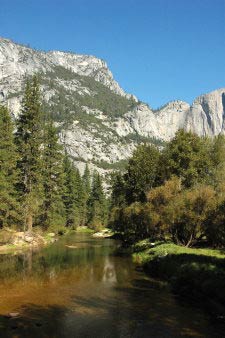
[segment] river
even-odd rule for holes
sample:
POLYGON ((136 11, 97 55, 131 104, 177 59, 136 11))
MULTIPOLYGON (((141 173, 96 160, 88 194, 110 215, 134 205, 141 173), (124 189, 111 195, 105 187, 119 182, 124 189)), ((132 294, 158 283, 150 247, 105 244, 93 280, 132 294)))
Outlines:
POLYGON ((150 278, 141 271, 137 270, 130 258, 116 256, 114 252, 118 244, 114 240, 106 239, 94 239, 89 234, 75 233, 66 236, 50 246, 35 252, 28 251, 18 255, 0 255, 0 337, 20 338, 89 337, 97 338, 138 337, 224 337, 224 332, 222 328, 210 320, 206 313, 198 307, 179 301, 168 289, 165 284, 150 278), (8 313, 15 313, 9 318, 8 313))

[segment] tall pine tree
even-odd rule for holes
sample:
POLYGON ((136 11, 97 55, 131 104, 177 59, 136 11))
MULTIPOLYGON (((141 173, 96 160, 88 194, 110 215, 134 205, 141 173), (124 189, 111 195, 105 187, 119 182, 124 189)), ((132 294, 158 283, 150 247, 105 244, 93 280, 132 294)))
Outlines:
POLYGON ((92 227, 96 229, 100 229, 101 228, 106 224, 107 218, 107 202, 104 194, 101 177, 97 171, 95 171, 93 175, 92 186, 92 187, 89 200, 89 215, 88 224, 92 227))
POLYGON ((0 131, 1 129, 0 138, 0 227, 14 225, 18 223, 19 217, 19 209, 16 197, 15 185, 17 177, 16 163, 17 157, 16 152, 16 148, 14 142, 13 129, 14 129, 13 125, 8 109, 0 105, 0 131))
POLYGON ((81 224, 81 215, 83 206, 82 199, 83 192, 82 181, 79 172, 77 168, 75 168, 68 155, 66 153, 64 161, 65 183, 64 201, 66 212, 66 222, 67 226, 76 227, 81 224))
POLYGON ((45 126, 44 130, 43 151, 43 167, 42 171, 43 179, 43 204, 41 208, 40 219, 40 224, 47 228, 51 225, 61 225, 61 226, 65 224, 65 210, 63 201, 64 185, 64 170, 63 161, 62 146, 59 144, 57 132, 56 128, 54 126, 52 121, 48 121, 45 126))
POLYGON ((19 156, 18 162, 19 178, 18 187, 24 212, 24 219, 26 228, 28 231, 32 231, 33 222, 38 213, 38 210, 40 206, 42 197, 41 193, 42 193, 42 144, 43 136, 42 127, 43 129, 42 121, 42 117, 40 101, 40 91, 37 76, 34 76, 31 80, 26 82, 25 92, 22 104, 22 109, 17 122, 16 143, 19 156))
POLYGON ((89 164, 86 164, 84 172, 82 179, 83 187, 83 224, 86 225, 88 221, 88 216, 89 212, 88 207, 88 201, 90 196, 91 188, 91 178, 90 171, 88 165, 89 164))

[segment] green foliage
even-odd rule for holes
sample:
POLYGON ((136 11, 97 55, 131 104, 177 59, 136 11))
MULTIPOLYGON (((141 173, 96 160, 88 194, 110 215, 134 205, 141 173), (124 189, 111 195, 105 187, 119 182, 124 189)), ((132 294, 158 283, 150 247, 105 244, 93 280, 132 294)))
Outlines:
POLYGON ((61 66, 56 66, 53 71, 41 75, 41 79, 42 83, 47 84, 51 88, 57 89, 58 94, 54 99, 54 107, 51 112, 54 114, 53 118, 61 119, 61 121, 65 120, 70 115, 70 111, 74 111, 77 115, 83 106, 87 106, 92 109, 97 109, 102 111, 106 115, 112 118, 120 117, 132 109, 137 105, 136 101, 132 98, 128 99, 112 92, 109 88, 105 86, 101 83, 93 79, 93 77, 79 75, 61 66), (55 79, 58 78, 67 81, 77 81, 81 87, 88 88, 91 94, 80 94, 77 92, 73 92, 73 100, 68 96, 68 92, 61 86, 57 85, 55 79), (58 111, 58 116, 53 113, 58 111))
POLYGON ((153 276, 166 279, 170 282, 174 291, 185 296, 190 298, 190 296, 206 301, 207 300, 217 302, 222 305, 224 305, 225 299, 224 284, 225 272, 225 253, 219 250, 205 249, 195 249, 182 247, 174 244, 160 244, 150 248, 144 249, 143 251, 135 252, 133 256, 134 261, 140 264, 144 265, 145 269, 153 276))
POLYGON ((121 160, 117 162, 111 163, 109 163, 105 161, 101 160, 102 161, 93 161, 91 162, 100 168, 107 170, 114 170, 125 171, 126 166, 127 168, 128 161, 126 160, 121 160))
POLYGON ((155 182, 158 165, 159 158, 160 154, 158 149, 152 145, 140 145, 134 152, 132 158, 129 160, 126 173, 125 173, 124 177, 126 189, 126 199, 128 204, 136 201, 140 201, 142 202, 146 201, 146 192, 154 186, 155 182))
POLYGON ((44 132, 43 147, 43 164, 42 168, 43 186, 43 201, 40 212, 38 223, 42 224, 43 227, 47 228, 54 223, 56 225, 61 225, 65 224, 65 213, 63 199, 62 199, 64 191, 64 170, 63 163, 62 146, 59 144, 57 132, 56 128, 54 126, 52 121, 48 121, 45 126, 44 132))
POLYGON ((147 195, 149 206, 150 204, 152 218, 151 221, 151 227, 156 229, 156 238, 164 238, 169 235, 170 231, 170 227, 174 224, 173 220, 174 212, 174 204, 173 202, 175 197, 180 195, 182 187, 181 186, 181 180, 176 177, 172 177, 172 180, 166 181, 164 185, 155 188, 149 191, 147 195))
MULTIPOLYGON (((100 227, 105 225, 107 220, 108 204, 103 191, 101 179, 98 173, 94 175, 92 187, 89 169, 87 165, 83 177, 81 177, 79 171, 74 165, 67 154, 64 158, 62 147, 59 143, 57 129, 49 116, 52 112, 43 114, 41 103, 38 78, 36 76, 27 80, 22 105, 22 109, 17 122, 14 145, 13 125, 9 113, 6 108, 0 106, 0 126, 2 131, 0 137, 0 227, 22 225, 25 230, 32 231, 33 225, 63 234, 66 230, 65 225, 73 227, 84 226, 89 222, 92 227, 100 227), (21 206, 21 216, 19 204, 21 206)), ((95 117, 90 115, 90 121, 95 121, 95 117)), ((69 77, 69 71, 66 76, 69 77)))
POLYGON ((126 203, 125 185, 125 181, 123 175, 119 172, 114 172, 111 177, 111 184, 112 188, 111 199, 111 203, 112 207, 121 207, 125 205, 126 203))
POLYGON ((183 130, 179 130, 174 137, 168 144, 165 148, 162 154, 160 162, 160 169, 158 174, 161 179, 161 183, 169 178, 174 175, 180 177, 182 181, 182 184, 186 187, 190 187, 197 183, 204 183, 209 176, 212 169, 211 159, 209 155, 210 147, 210 140, 202 138, 190 132, 186 132, 183 130))
POLYGON ((24 216, 27 229, 31 230, 33 225, 33 220, 37 215, 38 209, 41 203, 42 191, 42 179, 41 175, 42 169, 41 149, 43 136, 43 132, 42 117, 40 100, 39 85, 37 77, 34 76, 31 81, 27 81, 25 91, 25 93, 22 104, 22 109, 17 122, 16 142, 18 155, 18 166, 19 174, 18 187, 24 212, 24 216))
POLYGON ((81 209, 80 210, 81 204, 81 195, 83 191, 83 189, 80 175, 78 169, 75 168, 70 159, 68 155, 66 153, 64 160, 65 183, 65 189, 63 198, 66 212, 66 224, 67 226, 71 226, 75 228, 79 225, 80 225, 81 219, 81 213, 80 215, 81 209))
POLYGON ((203 241, 215 246, 225 246, 224 212, 225 196, 225 136, 219 136, 214 139, 202 138, 194 134, 180 130, 160 153, 154 146, 140 146, 134 153, 128 164, 125 174, 121 175, 115 175, 112 184, 112 203, 110 221, 112 227, 123 234, 125 239, 133 241, 143 238, 148 238, 156 240, 171 240, 179 245, 192 246, 203 241))
POLYGON ((204 224, 205 228, 205 234, 209 241, 209 244, 215 247, 224 247, 225 245, 225 200, 222 200, 222 202, 217 204, 217 205, 214 209, 210 210, 209 214, 204 224))
POLYGON ((121 234, 124 241, 130 244, 138 240, 143 239, 149 236, 154 239, 155 235, 155 228, 150 226, 151 222, 151 211, 146 204, 143 204, 139 202, 136 202, 126 207, 113 207, 111 214, 111 218, 109 224, 113 231, 118 232, 121 234))
POLYGON ((106 225, 108 214, 108 204, 103 190, 102 181, 100 175, 95 171, 93 175, 91 191, 89 200, 88 201, 88 213, 89 211, 88 220, 88 225, 93 228, 96 229, 100 229, 106 225))
POLYGON ((213 188, 208 186, 198 186, 189 190, 183 191, 175 197, 173 201, 170 201, 167 216, 173 241, 178 244, 189 246, 194 244, 205 235, 205 230, 204 223, 206 220, 210 211, 214 209, 215 205, 215 192, 213 188))
POLYGON ((16 194, 15 185, 17 180, 17 176, 16 163, 17 159, 16 148, 14 144, 13 129, 14 127, 9 113, 6 107, 0 106, 0 131, 1 129, 0 138, 0 227, 10 226, 12 224, 18 224, 19 218, 19 206, 17 202, 17 198, 16 194))
POLYGON ((210 183, 215 187, 220 194, 224 195, 225 189, 225 136, 223 135, 218 135, 213 140, 210 154, 211 162, 212 162, 211 181, 210 183))
POLYGON ((159 139, 152 137, 148 137, 142 136, 137 133, 131 133, 122 138, 128 141, 133 141, 137 143, 149 143, 156 146, 157 147, 164 147, 166 144, 167 143, 159 139))
POLYGON ((89 164, 86 164, 84 172, 82 179, 83 191, 83 224, 85 224, 85 226, 88 222, 88 216, 89 212, 88 207, 88 203, 91 191, 91 178, 90 171, 88 165, 89 164))
POLYGON ((86 194, 86 198, 88 197, 91 191, 91 178, 90 171, 88 165, 89 164, 86 164, 83 176, 82 178, 84 190, 86 194))

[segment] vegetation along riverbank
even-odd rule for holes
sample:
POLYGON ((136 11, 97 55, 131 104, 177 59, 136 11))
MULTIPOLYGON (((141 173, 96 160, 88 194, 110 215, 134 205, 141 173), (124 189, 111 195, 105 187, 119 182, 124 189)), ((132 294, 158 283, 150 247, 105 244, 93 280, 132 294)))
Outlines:
POLYGON ((155 146, 144 144, 135 150, 124 173, 117 173, 114 177, 112 192, 112 207, 110 217, 110 225, 115 232, 119 233, 123 241, 123 246, 133 253, 134 260, 143 266, 153 276, 167 280, 171 284, 173 291, 189 299, 205 301, 222 319, 225 313, 225 225, 225 138, 221 135, 214 138, 200 137, 192 133, 179 130, 174 137, 163 149, 159 150, 155 146))
POLYGON ((42 112, 38 76, 34 77, 26 83, 21 112, 15 126, 7 107, 0 106, 0 127, 2 131, 0 138, 0 227, 2 232, 0 242, 2 251, 16 247, 28 247, 48 243, 55 240, 55 235, 60 235, 71 230, 75 230, 88 232, 93 230, 97 232, 96 237, 111 237, 121 239, 123 243, 130 251, 135 250, 134 259, 143 265, 152 275, 169 280, 174 291, 190 299, 194 296, 213 302, 221 309, 225 307, 224 251, 225 247, 225 138, 222 134, 213 138, 202 137, 180 129, 173 138, 162 147, 145 142, 135 149, 124 170, 111 173, 111 179, 105 177, 105 183, 97 171, 90 172, 87 162, 82 175, 75 165, 74 161, 59 143, 58 130, 49 112, 42 112), (109 187, 106 195, 106 178, 109 187), (104 230, 105 226, 111 230, 104 230))
POLYGON ((108 210, 108 202, 102 184, 102 179, 97 171, 89 172, 88 162, 82 175, 71 158, 63 148, 59 141, 59 131, 55 124, 49 111, 44 110, 41 100, 38 76, 34 76, 26 81, 21 111, 17 120, 13 120, 9 111, 5 106, 0 106, 0 232, 0 251, 4 251, 9 248, 19 247, 36 246, 50 242, 49 234, 61 235, 78 227, 86 226, 97 230, 102 228, 107 224, 108 210))
POLYGON ((171 286, 173 292, 187 298, 191 301, 198 302, 200 301, 212 315, 218 319, 225 320, 225 293, 224 289, 225 271, 225 251, 213 249, 189 248, 176 245, 172 243, 157 243, 154 245, 145 239, 133 246, 133 252, 132 256, 135 263, 143 267, 145 271, 153 277, 168 281, 171 286))

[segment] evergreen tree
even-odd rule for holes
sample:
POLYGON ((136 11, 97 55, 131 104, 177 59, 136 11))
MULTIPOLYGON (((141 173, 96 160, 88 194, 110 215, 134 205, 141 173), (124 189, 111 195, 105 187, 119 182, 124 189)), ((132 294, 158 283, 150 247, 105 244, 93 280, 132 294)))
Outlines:
POLYGON ((89 164, 86 164, 84 172, 82 179, 83 189, 83 223, 84 225, 87 224, 88 220, 88 216, 89 212, 88 207, 88 201, 90 196, 91 188, 91 180, 90 171, 88 165, 89 164))
POLYGON ((66 212, 66 225, 69 226, 73 224, 75 216, 74 215, 74 187, 75 175, 72 164, 67 153, 66 152, 64 159, 64 163, 65 183, 65 189, 63 198, 66 212))
POLYGON ((102 181, 100 176, 96 170, 93 175, 92 186, 92 187, 89 200, 89 216, 88 223, 91 227, 96 228, 100 228, 106 224, 107 218, 107 204, 102 185, 102 181))
POLYGON ((85 192, 82 178, 78 169, 76 169, 76 179, 75 186, 76 196, 75 203, 75 207, 77 211, 77 226, 84 225, 86 224, 86 220, 87 216, 86 211, 86 194, 85 192))
POLYGON ((126 173, 124 174, 126 193, 126 200, 129 205, 133 202, 138 201, 142 202, 146 201, 146 192, 154 186, 158 167, 159 158, 160 154, 158 149, 152 145, 140 145, 134 152, 132 157, 129 161, 126 173))
POLYGON ((16 162, 17 158, 16 152, 16 148, 14 144, 13 129, 13 124, 9 113, 6 107, 0 106, 0 131, 1 129, 0 138, 0 227, 9 226, 18 222, 19 216, 18 210, 19 212, 18 204, 16 200, 16 196, 15 185, 17 178, 16 162))
POLYGON ((31 80, 26 82, 25 92, 22 104, 22 109, 17 122, 16 143, 19 157, 18 161, 19 177, 18 188, 21 198, 24 213, 25 227, 31 232, 34 220, 37 215, 41 203, 42 181, 41 172, 42 174, 42 142, 43 136, 42 127, 42 115, 40 105, 40 96, 38 79, 35 75, 31 80))
POLYGON ((52 224, 65 225, 65 213, 63 200, 64 186, 64 172, 63 161, 62 146, 59 144, 57 132, 56 128, 54 126, 52 120, 46 123, 44 136, 43 155, 43 168, 42 172, 43 176, 43 204, 41 208, 40 221, 46 228, 52 224))
POLYGON ((76 227, 83 223, 83 215, 82 215, 84 207, 83 208, 83 203, 84 198, 82 182, 80 174, 78 169, 74 167, 74 166, 66 153, 64 161, 65 183, 64 201, 66 212, 66 222, 67 226, 71 226, 76 227))
POLYGON ((211 175, 211 182, 210 182, 216 189, 220 195, 220 197, 224 196, 225 198, 225 136, 223 135, 218 135, 213 139, 211 152, 210 156, 212 165, 212 167, 210 171, 211 175))
POLYGON ((126 188, 125 187, 125 183, 123 175, 119 172, 117 172, 113 174, 111 179, 112 185, 111 203, 111 207, 121 207, 125 205, 126 203, 126 196, 125 192, 126 188))
POLYGON ((82 178, 83 182, 84 189, 87 195, 89 195, 91 190, 91 178, 90 171, 88 165, 89 164, 86 164, 83 176, 82 178))

